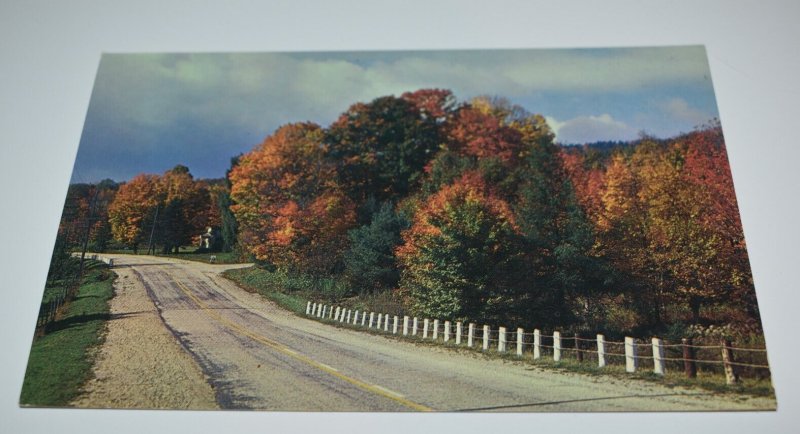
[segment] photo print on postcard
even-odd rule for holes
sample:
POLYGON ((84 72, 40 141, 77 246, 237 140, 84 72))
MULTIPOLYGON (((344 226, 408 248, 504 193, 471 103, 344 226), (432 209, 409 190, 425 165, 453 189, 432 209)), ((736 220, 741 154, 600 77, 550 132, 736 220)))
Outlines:
POLYGON ((104 54, 101 59, 53 251, 21 395, 21 406, 36 407, 392 412, 414 411, 529 412, 774 410, 776 406, 757 301, 707 58, 703 46, 639 48, 184 54, 104 54))

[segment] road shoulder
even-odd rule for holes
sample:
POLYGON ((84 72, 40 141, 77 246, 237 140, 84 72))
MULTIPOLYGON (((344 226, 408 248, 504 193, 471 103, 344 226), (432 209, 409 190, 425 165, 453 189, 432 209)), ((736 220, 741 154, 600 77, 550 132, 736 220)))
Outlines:
POLYGON ((114 270, 119 276, 115 285, 115 294, 110 303, 111 319, 107 322, 105 341, 96 354, 92 379, 85 384, 79 397, 69 404, 75 407, 92 408, 217 409, 214 390, 203 373, 192 358, 166 328, 154 304, 147 294, 143 284, 129 267, 119 267, 114 270))

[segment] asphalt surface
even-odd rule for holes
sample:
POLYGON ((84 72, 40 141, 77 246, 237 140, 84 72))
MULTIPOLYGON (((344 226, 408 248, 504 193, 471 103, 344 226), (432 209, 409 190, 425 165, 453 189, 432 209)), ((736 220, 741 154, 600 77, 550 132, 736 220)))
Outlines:
POLYGON ((144 284, 144 288, 155 304, 164 325, 196 362, 214 389, 217 404, 224 409, 250 409, 284 411, 672 411, 767 410, 775 408, 774 399, 714 394, 700 390, 669 388, 650 382, 558 372, 511 361, 487 358, 478 353, 456 351, 333 326, 290 313, 257 295, 246 292, 219 274, 233 265, 215 265, 156 257, 113 255, 116 267, 129 267, 144 284))

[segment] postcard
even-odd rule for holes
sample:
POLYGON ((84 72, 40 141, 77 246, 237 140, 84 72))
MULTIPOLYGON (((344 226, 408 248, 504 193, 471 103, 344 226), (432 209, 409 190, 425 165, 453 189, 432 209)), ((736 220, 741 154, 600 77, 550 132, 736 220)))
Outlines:
POLYGON ((776 409, 762 325, 722 129, 704 46, 623 48, 351 52, 104 54, 100 63, 54 247, 20 399, 22 407, 120 408, 329 412, 474 412, 747 411, 776 409))

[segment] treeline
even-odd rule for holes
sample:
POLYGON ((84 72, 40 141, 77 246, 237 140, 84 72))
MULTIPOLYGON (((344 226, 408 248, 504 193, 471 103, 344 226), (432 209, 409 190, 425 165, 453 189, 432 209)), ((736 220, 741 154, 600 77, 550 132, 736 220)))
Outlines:
POLYGON ((197 242, 205 227, 213 227, 218 250, 235 250, 287 279, 287 287, 302 286, 327 298, 391 299, 400 309, 419 316, 614 333, 681 332, 690 324, 732 324, 759 334, 760 321, 722 134, 717 123, 669 140, 643 138, 637 142, 560 146, 543 118, 500 98, 483 97, 459 103, 448 90, 426 89, 354 104, 327 128, 307 121, 282 126, 249 153, 233 159, 225 180, 214 182, 193 179, 187 168, 180 165, 160 176, 140 175, 126 183, 70 187, 89 190, 79 197, 91 198, 95 188, 97 199, 79 204, 62 219, 62 237, 70 240, 69 220, 90 217, 89 240, 98 251, 115 242, 135 251, 157 244, 164 253, 197 242))
POLYGON ((338 297, 388 293, 407 310, 421 316, 615 332, 643 332, 690 324, 744 323, 757 329, 760 323, 721 130, 717 124, 671 140, 643 139, 635 143, 580 147, 559 147, 543 118, 499 98, 481 98, 459 103, 447 90, 422 90, 353 105, 327 128, 308 122, 285 125, 237 162, 229 173, 233 213, 239 225, 239 245, 266 267, 290 274, 334 281, 338 297))
POLYGON ((139 175, 127 182, 117 183, 111 180, 105 180, 97 184, 72 184, 69 188, 59 228, 50 274, 64 273, 71 252, 84 250, 102 252, 109 250, 128 250, 137 254, 142 247, 154 253, 177 253, 182 246, 195 246, 198 250, 231 251, 235 244, 235 221, 230 211, 229 188, 224 180, 195 180, 186 166, 178 165, 161 175, 139 175), (207 228, 211 228, 211 242, 208 248, 202 248, 200 234, 207 232, 207 228))

